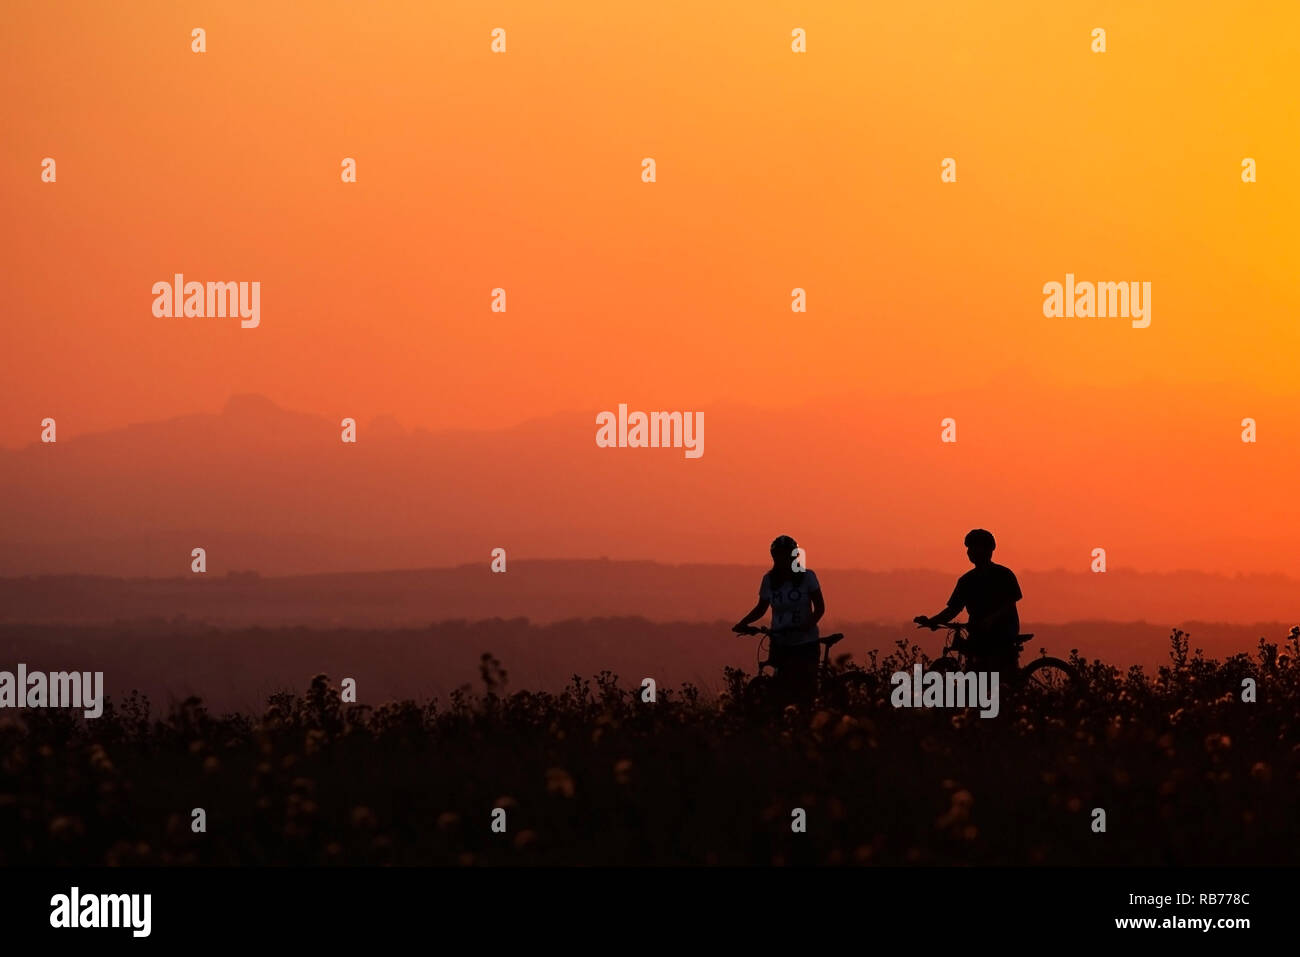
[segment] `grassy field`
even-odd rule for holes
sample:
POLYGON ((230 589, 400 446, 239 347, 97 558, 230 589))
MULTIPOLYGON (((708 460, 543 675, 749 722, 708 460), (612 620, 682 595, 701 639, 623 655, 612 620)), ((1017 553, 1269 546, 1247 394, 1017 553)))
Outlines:
POLYGON ((101 718, 86 722, 78 712, 29 710, 0 716, 0 864, 220 865, 831 864, 860 865, 1009 864, 1293 864, 1300 846, 1300 629, 1281 642, 1224 660, 1205 659, 1181 632, 1172 633, 1169 663, 1152 673, 1073 658, 1084 680, 1066 699, 1024 696, 1005 702, 998 718, 981 719, 974 710, 896 710, 888 704, 888 675, 924 658, 919 647, 903 642, 885 658, 864 663, 874 686, 841 708, 754 715, 740 704, 745 674, 728 669, 720 695, 703 695, 689 685, 659 691, 653 704, 609 672, 573 682, 559 694, 512 691, 501 663, 484 654, 480 682, 439 701, 401 701, 377 707, 345 704, 326 675, 313 677, 303 695, 275 694, 261 714, 212 715, 194 698, 157 716, 141 695, 110 702, 101 718), (194 808, 204 809, 206 832, 192 830, 194 808), (1257 701, 1243 702, 1243 681, 1255 682, 1257 701), (805 811, 806 831, 792 830, 795 808, 805 811), (493 831, 494 808, 504 809, 504 832, 493 831), (1093 830, 1096 808, 1105 810, 1106 831, 1093 830))

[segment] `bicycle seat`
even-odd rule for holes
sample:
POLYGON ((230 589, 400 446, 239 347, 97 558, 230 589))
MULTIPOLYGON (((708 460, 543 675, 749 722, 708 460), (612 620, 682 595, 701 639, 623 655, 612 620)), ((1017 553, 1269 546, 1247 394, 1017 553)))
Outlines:
POLYGON ((836 633, 825 636, 820 639, 821 642, 828 647, 832 646, 844 638, 843 633, 836 633))
POLYGON ((1018 643, 1023 643, 1035 637, 1033 633, 1028 634, 1024 634, 1018 635, 1017 640, 1018 643))

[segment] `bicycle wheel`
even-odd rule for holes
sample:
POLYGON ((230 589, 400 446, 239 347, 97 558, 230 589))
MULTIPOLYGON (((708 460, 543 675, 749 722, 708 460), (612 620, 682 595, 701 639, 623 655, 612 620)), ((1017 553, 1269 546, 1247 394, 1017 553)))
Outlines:
POLYGON ((1078 675, 1070 665, 1061 659, 1046 657, 1042 657, 1032 662, 1021 671, 1021 682, 1023 686, 1040 692, 1059 695, 1065 693, 1075 686, 1078 681, 1078 675))
POLYGON ((759 713, 773 709, 776 696, 773 676, 761 674, 756 676, 747 683, 744 690, 744 707, 747 713, 759 713))
POLYGON ((931 671, 944 673, 951 672, 960 672, 962 669, 957 659, 944 655, 930 662, 927 670, 931 671))

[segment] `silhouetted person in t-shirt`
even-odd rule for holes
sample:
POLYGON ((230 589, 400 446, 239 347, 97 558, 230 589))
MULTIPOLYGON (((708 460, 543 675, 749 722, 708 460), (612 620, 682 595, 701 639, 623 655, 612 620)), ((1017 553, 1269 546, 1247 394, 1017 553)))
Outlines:
POLYGON ((732 628, 736 633, 753 634, 756 630, 750 626, 771 609, 771 640, 768 660, 776 671, 775 682, 779 697, 784 701, 798 704, 806 709, 813 704, 817 686, 820 650, 818 623, 825 613, 825 601, 818 578, 810 568, 795 572, 798 544, 791 536, 781 534, 771 544, 772 569, 765 574, 760 583, 758 601, 752 610, 732 628))
POLYGON ((976 670, 998 671, 1010 677, 1018 670, 1019 647, 1016 640, 1019 634, 1019 621, 1016 604, 1023 596, 1014 573, 1009 568, 992 562, 992 555, 996 546, 993 534, 983 529, 973 529, 964 539, 969 559, 975 567, 960 577, 945 609, 931 618, 919 615, 914 622, 933 629, 952 620, 965 608, 968 612, 969 638, 965 646, 959 646, 976 670))

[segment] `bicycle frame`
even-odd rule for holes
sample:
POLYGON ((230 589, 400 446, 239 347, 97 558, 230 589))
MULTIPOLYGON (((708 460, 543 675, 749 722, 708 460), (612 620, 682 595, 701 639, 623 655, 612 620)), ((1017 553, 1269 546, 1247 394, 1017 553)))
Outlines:
MULTIPOLYGON (((946 641, 939 657, 954 657, 963 667, 968 661, 969 657, 967 651, 958 645, 969 638, 969 622, 949 622, 933 626, 930 630, 944 629, 952 635, 946 641)), ((1034 635, 1028 634, 1016 636, 1018 640, 1014 643, 1017 655, 1022 652, 1025 644, 1034 635)), ((918 628, 926 628, 926 625, 918 625, 918 628)))
MULTIPOLYGON (((775 671, 775 666, 770 663, 770 653, 768 658, 762 657, 764 651, 770 648, 770 640, 773 633, 767 626, 760 626, 751 630, 751 634, 758 634, 762 636, 758 644, 756 654, 757 674, 762 675, 768 669, 775 671)), ((819 668, 829 671, 830 667, 829 654, 831 647, 844 637, 842 633, 838 633, 821 637, 817 640, 823 647, 819 668)))
POLYGON ((962 648, 957 647, 957 643, 963 639, 969 637, 967 622, 949 622, 938 626, 933 630, 942 629, 949 632, 950 637, 945 639, 945 643, 940 653, 941 658, 947 656, 951 653, 961 661, 964 662, 967 656, 962 648))
MULTIPOLYGON (((1044 649, 1041 656, 1022 666, 1018 664, 1009 679, 1013 679, 1015 684, 1036 687, 1041 691, 1060 693, 1079 686, 1080 676, 1070 662, 1048 656, 1044 649)), ((969 637, 969 622, 958 622, 929 626, 922 624, 918 627, 930 627, 933 631, 941 627, 952 633, 952 639, 945 643, 941 656, 932 663, 932 667, 940 661, 951 662, 956 669, 963 672, 967 670, 970 660, 964 648, 956 647, 963 637, 969 637)), ((1034 638, 1034 634, 1019 634, 1014 645, 1017 661, 1027 642, 1034 638)))

